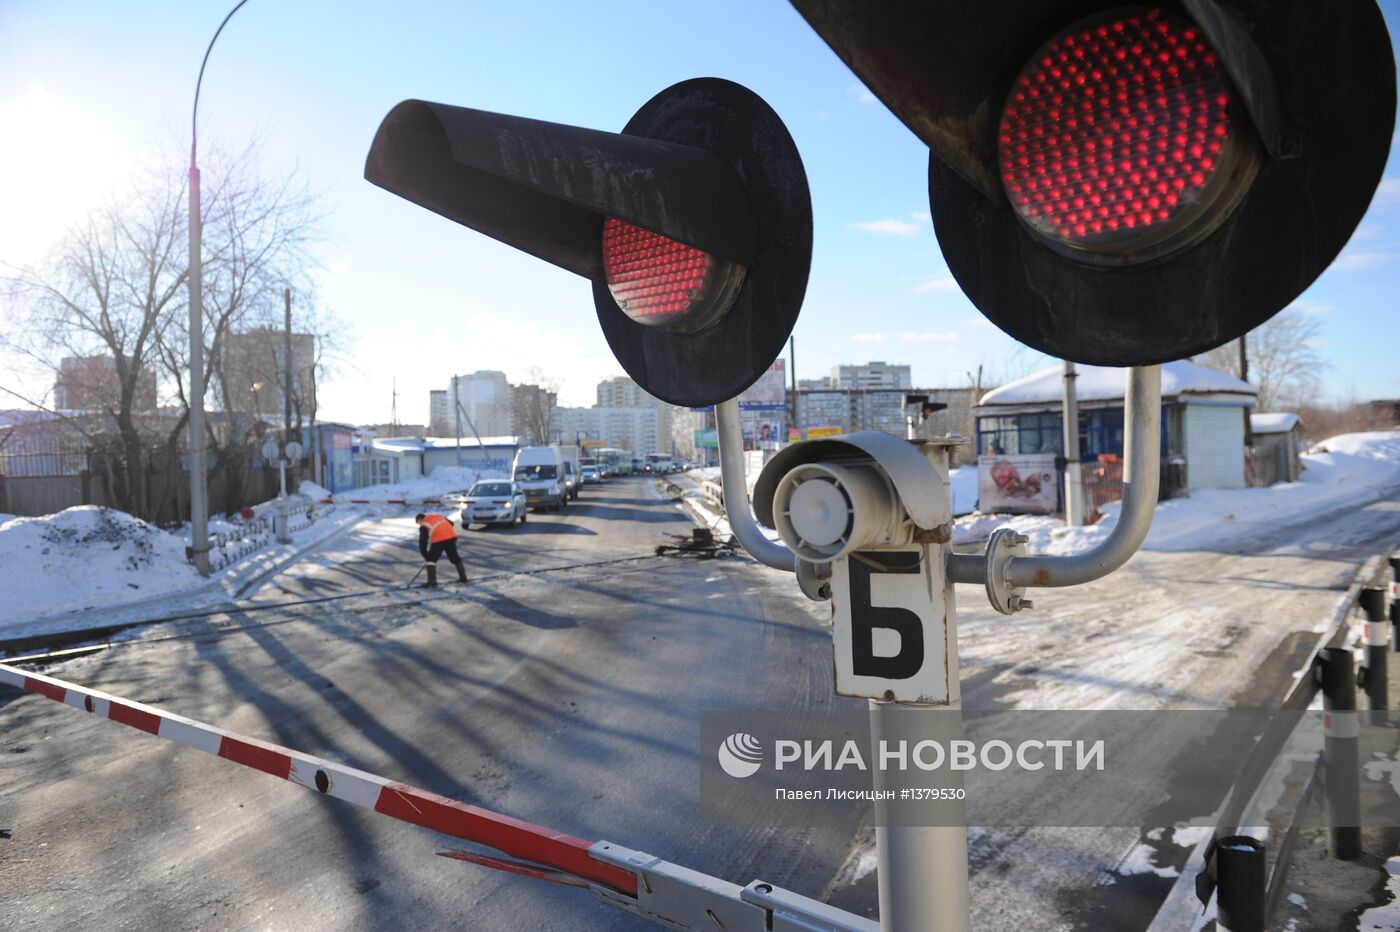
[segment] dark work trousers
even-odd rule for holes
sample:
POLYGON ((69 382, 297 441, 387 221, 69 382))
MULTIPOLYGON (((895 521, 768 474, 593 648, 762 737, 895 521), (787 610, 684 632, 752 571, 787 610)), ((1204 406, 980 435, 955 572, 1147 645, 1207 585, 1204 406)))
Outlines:
POLYGON ((463 564, 458 553, 456 539, 449 539, 444 541, 437 542, 430 545, 425 557, 426 562, 436 563, 440 557, 445 555, 451 564, 457 567, 460 572, 464 572, 463 564))

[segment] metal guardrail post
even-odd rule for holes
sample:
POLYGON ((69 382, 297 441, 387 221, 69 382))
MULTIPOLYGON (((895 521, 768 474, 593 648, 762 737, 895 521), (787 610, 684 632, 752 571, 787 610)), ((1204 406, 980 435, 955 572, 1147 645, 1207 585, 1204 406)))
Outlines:
POLYGON ((1215 854, 1217 881, 1217 928, 1223 932, 1266 932, 1266 869, 1265 846, 1252 836, 1236 835, 1220 839, 1215 854))
POLYGON ((1329 831, 1333 856, 1340 860, 1353 860, 1361 855, 1359 779, 1359 726, 1356 713, 1356 683, 1352 652, 1346 648, 1329 647, 1321 651, 1318 662, 1324 700, 1324 741, 1323 764, 1327 794, 1329 831))
POLYGON ((1387 619, 1387 589, 1382 587, 1369 587, 1361 590, 1357 601, 1364 614, 1364 639, 1366 650, 1363 684, 1368 700, 1368 709, 1374 712, 1388 709, 1388 660, 1391 626, 1387 619))

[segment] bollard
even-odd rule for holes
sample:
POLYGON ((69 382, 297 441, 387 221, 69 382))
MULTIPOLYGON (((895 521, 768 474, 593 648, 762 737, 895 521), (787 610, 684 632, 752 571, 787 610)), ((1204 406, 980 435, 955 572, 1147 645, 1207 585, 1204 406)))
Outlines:
POLYGON ((1359 725, 1356 713, 1356 684, 1352 653, 1346 648, 1325 648, 1319 655, 1319 672, 1324 699, 1324 742, 1323 765, 1327 795, 1329 831, 1333 856, 1340 860, 1353 860, 1361 855, 1359 779, 1359 725))
POLYGON ((435 563, 426 563, 425 567, 427 575, 426 588, 437 588, 437 568, 435 563))
POLYGON ((1389 557, 1391 576, 1388 588, 1390 597, 1389 616, 1394 633, 1392 641, 1392 649, 1400 652, 1400 554, 1389 557))
MULTIPOLYGON (((1373 712, 1388 709, 1388 651, 1391 627, 1386 618, 1387 589, 1379 587, 1363 588, 1357 601, 1365 616, 1363 625, 1366 654, 1363 683, 1368 700, 1368 709, 1373 712)), ((1374 724, 1381 724, 1379 717, 1367 717, 1374 724)))
POLYGON ((1222 932, 1266 932, 1266 870, 1265 845, 1250 836, 1236 835, 1221 839, 1214 852, 1217 887, 1217 928, 1222 932))

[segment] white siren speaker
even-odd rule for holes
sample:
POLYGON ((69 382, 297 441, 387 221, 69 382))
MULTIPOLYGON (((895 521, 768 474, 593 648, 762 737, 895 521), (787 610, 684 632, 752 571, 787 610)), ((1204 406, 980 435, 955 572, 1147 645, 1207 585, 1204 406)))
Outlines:
POLYGON ((895 491, 885 474, 871 460, 844 463, 812 462, 793 467, 779 482, 775 490, 773 512, 774 524, 781 538, 801 559, 814 563, 830 562, 862 547, 897 544, 904 516, 895 491))

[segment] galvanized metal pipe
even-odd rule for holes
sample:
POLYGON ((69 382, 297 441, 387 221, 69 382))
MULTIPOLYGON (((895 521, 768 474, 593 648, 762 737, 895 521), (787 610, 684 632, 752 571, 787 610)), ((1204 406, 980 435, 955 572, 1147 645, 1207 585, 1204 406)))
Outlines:
POLYGON ((1158 501, 1161 435, 1161 369, 1155 365, 1131 368, 1128 373, 1125 404, 1127 424, 1125 440, 1124 491, 1117 523, 1104 541, 1088 551, 1070 556, 1050 557, 1045 556, 1013 557, 1005 569, 1012 587, 1063 587, 1079 585, 1101 578, 1122 566, 1139 548, 1149 531, 1158 501))
POLYGON ((795 556, 787 547, 766 537, 762 532, 752 512, 744 470, 742 439, 738 403, 735 398, 716 404, 717 430, 725 511, 733 534, 742 546, 758 561, 774 568, 795 572, 795 556))

